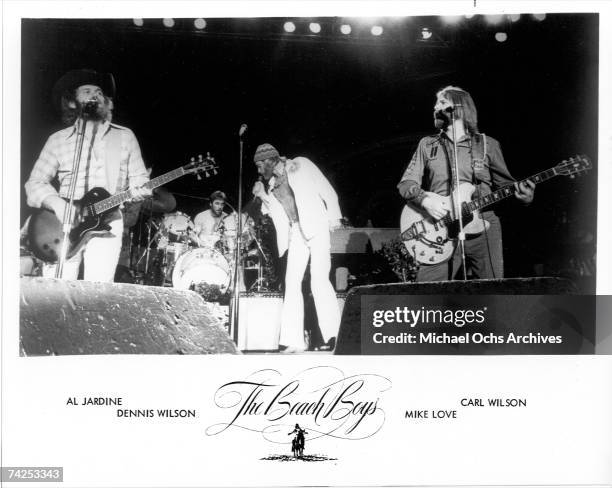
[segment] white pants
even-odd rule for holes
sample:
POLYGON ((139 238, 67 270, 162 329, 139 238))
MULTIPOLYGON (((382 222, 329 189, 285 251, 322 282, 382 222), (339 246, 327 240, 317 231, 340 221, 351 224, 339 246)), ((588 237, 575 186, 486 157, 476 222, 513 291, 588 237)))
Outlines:
POLYGON ((302 292, 302 282, 309 256, 311 261, 310 267, 311 287, 320 329, 325 342, 337 335, 340 321, 340 315, 336 295, 329 278, 329 274, 331 266, 330 247, 330 232, 321 232, 308 241, 303 237, 299 224, 295 223, 291 226, 290 232, 286 273, 285 280, 285 292, 281 320, 280 345, 305 349, 304 334, 304 302, 302 292))
MULTIPOLYGON (((65 261, 63 268, 62 279, 71 280, 76 280, 78 277, 79 269, 82 259, 84 264, 84 280, 88 281, 107 282, 113 282, 122 245, 123 223, 123 219, 120 218, 110 223, 112 236, 108 237, 93 237, 86 245, 84 251, 78 253, 70 259, 65 261)), ((43 277, 54 278, 57 264, 45 264, 43 267, 43 277)))

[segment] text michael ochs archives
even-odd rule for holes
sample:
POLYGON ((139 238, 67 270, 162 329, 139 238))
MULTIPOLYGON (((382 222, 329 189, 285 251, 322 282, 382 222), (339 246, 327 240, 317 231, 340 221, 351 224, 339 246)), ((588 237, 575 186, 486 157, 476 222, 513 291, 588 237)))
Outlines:
POLYGON ((488 307, 457 309, 446 309, 421 307, 417 309, 406 307, 397 306, 393 309, 380 309, 372 311, 371 324, 374 330, 372 334, 372 341, 376 344, 482 344, 518 344, 547 343, 551 344, 562 343, 563 339, 561 335, 544 335, 540 333, 533 333, 521 334, 510 331, 505 334, 494 333, 486 330, 487 315, 488 307), (461 334, 449 333, 444 328, 463 328, 468 326, 472 329, 461 334), (394 326, 393 329, 382 330, 383 326, 394 326), (440 327, 439 331, 432 331, 430 327, 440 327), (425 332, 417 329, 425 327, 429 328, 425 332))
POLYGON ((350 353, 371 355, 474 354, 593 354, 595 315, 595 297, 580 295, 520 295, 516 294, 496 295, 442 295, 379 294, 360 296, 359 311, 360 322, 358 332, 355 324, 340 337, 339 344, 348 349, 341 339, 359 340, 358 346, 350 349, 350 353))

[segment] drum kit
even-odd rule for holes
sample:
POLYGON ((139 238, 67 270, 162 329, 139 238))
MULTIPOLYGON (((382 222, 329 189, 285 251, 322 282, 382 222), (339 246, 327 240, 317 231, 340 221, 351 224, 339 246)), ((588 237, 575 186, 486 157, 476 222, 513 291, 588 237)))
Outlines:
MULTIPOLYGON (((227 230, 223 227, 216 233, 209 236, 197 236, 195 226, 190 216, 180 211, 153 214, 151 211, 146 222, 147 246, 137 248, 137 257, 130 251, 130 263, 129 267, 135 283, 159 286, 170 286, 183 290, 195 289, 199 285, 216 286, 222 296, 235 286, 236 230, 227 230)), ((240 256, 242 269, 257 270, 258 275, 252 287, 260 290, 265 281, 261 276, 263 264, 268 258, 264 254, 258 238, 258 233, 254 221, 248 217, 243 225, 240 256)), ((157 208, 174 210, 174 206, 157 204, 157 208)), ((240 282, 245 281, 243 276, 240 282)))

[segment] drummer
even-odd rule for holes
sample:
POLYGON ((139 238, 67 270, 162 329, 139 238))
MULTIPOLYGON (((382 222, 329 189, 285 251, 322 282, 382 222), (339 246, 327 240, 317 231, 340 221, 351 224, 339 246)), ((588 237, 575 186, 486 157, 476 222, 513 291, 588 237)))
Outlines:
POLYGON ((212 247, 228 234, 236 235, 236 223, 235 218, 226 218, 230 215, 224 211, 225 204, 227 199, 225 193, 221 191, 214 191, 209 198, 209 209, 197 214, 194 220, 195 232, 200 246, 205 247, 212 247))
MULTIPOLYGON (((234 213, 229 214, 223 211, 228 199, 223 191, 214 191, 209 198, 209 209, 197 214, 194 220, 195 232, 200 246, 205 247, 215 247, 219 241, 221 246, 226 248, 224 252, 234 252, 237 233, 237 219, 234 213)), ((243 214, 243 232, 247 232, 247 216, 243 214)))

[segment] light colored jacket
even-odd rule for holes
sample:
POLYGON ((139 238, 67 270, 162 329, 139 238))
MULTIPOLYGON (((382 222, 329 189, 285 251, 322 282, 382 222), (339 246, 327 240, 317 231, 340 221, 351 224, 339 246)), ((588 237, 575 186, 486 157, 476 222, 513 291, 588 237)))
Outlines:
MULTIPOLYGON (((327 179, 315 164, 305 157, 296 157, 286 161, 285 167, 288 183, 294 193, 301 231, 305 239, 309 240, 320 232, 330 232, 330 224, 335 223, 342 217, 337 194, 327 179)), ((290 227, 290 223, 287 215, 282 205, 272 192, 261 194, 262 206, 262 213, 270 215, 275 225, 279 255, 281 256, 288 250, 290 227)), ((272 179, 269 189, 273 188, 274 181, 272 179)))

